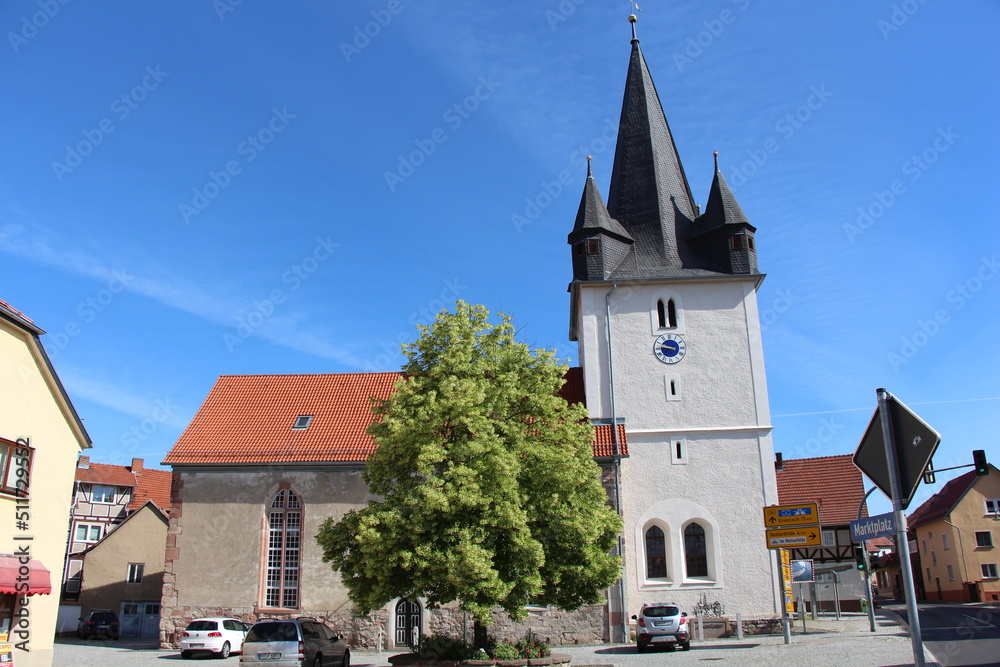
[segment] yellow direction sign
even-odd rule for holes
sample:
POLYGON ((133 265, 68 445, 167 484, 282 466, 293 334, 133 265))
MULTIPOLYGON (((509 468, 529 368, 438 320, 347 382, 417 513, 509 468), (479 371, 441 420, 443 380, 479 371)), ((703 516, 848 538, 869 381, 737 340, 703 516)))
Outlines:
POLYGON ((765 529, 778 528, 791 526, 814 525, 819 525, 818 505, 814 503, 799 503, 801 504, 763 507, 765 529))
POLYGON ((821 529, 817 526, 766 530, 767 549, 786 548, 793 548, 822 545, 821 529))

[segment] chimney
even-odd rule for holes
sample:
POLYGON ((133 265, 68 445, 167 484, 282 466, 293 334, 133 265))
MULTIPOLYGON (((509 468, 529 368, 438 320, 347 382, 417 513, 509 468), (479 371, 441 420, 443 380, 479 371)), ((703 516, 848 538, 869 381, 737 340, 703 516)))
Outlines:
POLYGON ((783 460, 782 453, 776 451, 775 456, 775 463, 774 463, 776 471, 783 471, 783 460))
POLYGON ((81 455, 78 459, 78 468, 83 469, 90 469, 90 457, 81 455))
POLYGON ((133 458, 131 463, 130 470, 134 473, 138 472, 142 472, 143 468, 144 459, 140 458, 133 458))

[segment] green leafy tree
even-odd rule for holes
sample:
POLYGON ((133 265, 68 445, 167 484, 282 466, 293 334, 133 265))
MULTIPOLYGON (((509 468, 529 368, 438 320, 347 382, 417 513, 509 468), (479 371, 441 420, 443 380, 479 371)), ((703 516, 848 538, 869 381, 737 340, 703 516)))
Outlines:
POLYGON ((559 394, 567 369, 550 350, 533 349, 517 341, 509 316, 500 315, 500 323, 491 323, 488 309, 458 301, 454 312, 443 311, 432 325, 420 327, 421 338, 402 347, 408 361, 391 397, 372 406, 375 418, 368 430, 379 447, 369 460, 363 476, 376 500, 336 521, 327 518, 317 537, 325 558, 340 575, 360 613, 369 613, 396 598, 425 598, 432 607, 456 601, 479 622, 490 623, 489 609, 500 606, 515 620, 524 618, 527 603, 550 604, 569 611, 597 601, 620 573, 620 559, 610 554, 622 525, 619 516, 608 506, 592 451, 593 432, 584 407, 567 403, 559 394))

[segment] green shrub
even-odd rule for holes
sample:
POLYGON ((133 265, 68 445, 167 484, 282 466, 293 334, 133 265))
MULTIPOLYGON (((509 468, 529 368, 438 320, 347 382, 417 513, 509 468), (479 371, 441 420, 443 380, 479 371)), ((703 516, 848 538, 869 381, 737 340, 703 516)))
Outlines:
POLYGON ((509 641, 503 640, 504 641, 497 642, 493 648, 491 658, 498 660, 515 660, 521 657, 517 647, 509 641))
POLYGON ((471 658, 475 655, 476 651, 459 638, 439 633, 436 633, 422 639, 416 653, 421 658, 443 660, 462 660, 471 658))

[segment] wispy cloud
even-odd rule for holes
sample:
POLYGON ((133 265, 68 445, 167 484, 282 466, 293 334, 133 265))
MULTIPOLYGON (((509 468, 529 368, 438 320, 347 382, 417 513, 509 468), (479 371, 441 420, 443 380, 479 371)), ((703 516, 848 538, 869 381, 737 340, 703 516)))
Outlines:
MULTIPOLYGON (((135 248, 91 252, 81 248, 71 248, 46 229, 9 223, 0 226, 0 252, 19 257, 65 273, 97 281, 110 280, 113 271, 123 269, 114 257, 129 257, 129 266, 123 268, 131 275, 127 285, 129 291, 146 297, 170 308, 190 314, 211 323, 231 328, 256 300, 263 297, 222 280, 204 280, 214 288, 210 293, 188 278, 179 276, 143 251, 135 248)), ((346 350, 333 344, 320 332, 303 330, 303 321, 308 320, 308 313, 292 310, 291 303, 282 305, 283 313, 271 316, 252 333, 272 343, 309 355, 331 360, 356 368, 363 368, 365 362, 346 350)))

